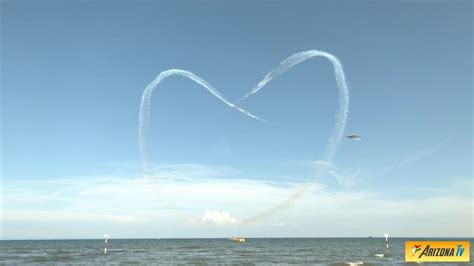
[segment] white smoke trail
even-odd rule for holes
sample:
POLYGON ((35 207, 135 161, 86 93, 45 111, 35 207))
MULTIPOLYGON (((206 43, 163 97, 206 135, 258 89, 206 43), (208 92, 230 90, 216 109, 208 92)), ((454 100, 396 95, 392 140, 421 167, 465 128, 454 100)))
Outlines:
MULTIPOLYGON (((336 123, 334 128, 324 155, 322 160, 327 162, 331 161, 336 150, 343 136, 349 108, 349 92, 342 65, 336 57, 329 53, 318 50, 309 50, 293 54, 281 62, 279 66, 270 71, 251 91, 236 102, 235 104, 253 95, 259 91, 271 81, 284 73, 296 65, 314 57, 323 57, 329 60, 333 65, 336 81, 339 91, 339 109, 336 115, 336 123)), ((325 165, 318 169, 314 179, 311 181, 305 184, 287 199, 274 207, 266 210, 260 213, 243 220, 241 224, 253 223, 266 218, 287 207, 306 192, 317 179, 326 171, 327 165, 325 165)))
POLYGON ((342 138, 347 118, 349 106, 349 92, 341 62, 332 54, 318 50, 309 50, 293 54, 293 55, 284 60, 275 68, 268 73, 258 84, 258 85, 247 94, 233 104, 237 104, 241 101, 253 95, 259 91, 271 81, 295 66, 305 61, 314 57, 323 57, 329 60, 333 64, 336 82, 339 90, 339 110, 336 116, 336 124, 327 149, 326 157, 328 162, 333 156, 338 144, 342 138))
POLYGON ((139 145, 140 155, 146 174, 150 174, 150 163, 147 155, 146 146, 145 131, 149 125, 151 113, 150 109, 151 105, 151 97, 154 90, 163 80, 172 75, 179 75, 190 79, 203 87, 220 100, 230 107, 235 109, 248 116, 263 122, 273 123, 258 117, 230 102, 216 89, 210 84, 201 78, 189 71, 177 69, 169 69, 158 74, 158 75, 145 89, 142 95, 139 116, 139 125, 138 129, 139 145))
MULTIPOLYGON (((336 57, 326 52, 317 50, 310 50, 293 54, 282 62, 265 76, 257 85, 254 89, 235 103, 231 103, 224 98, 217 90, 205 81, 192 73, 184 70, 174 69, 161 72, 146 88, 142 96, 139 119, 139 144, 140 153, 145 169, 147 169, 148 161, 145 150, 144 130, 147 128, 150 116, 151 95, 156 86, 167 77, 171 75, 180 75, 188 78, 196 82, 205 88, 215 96, 229 106, 236 109, 244 114, 263 122, 269 122, 258 117, 235 105, 245 99, 251 96, 263 88, 268 83, 296 65, 314 57, 323 57, 329 60, 333 65, 337 85, 339 89, 339 109, 336 115, 336 123, 332 133, 322 161, 330 162, 342 138, 347 118, 349 103, 349 92, 342 66, 342 65, 336 57)), ((319 170, 312 181, 306 183, 292 195, 287 199, 274 207, 246 219, 241 220, 240 224, 242 225, 259 221, 270 216, 287 207, 306 192, 311 186, 326 170, 327 166, 322 166, 319 170)))

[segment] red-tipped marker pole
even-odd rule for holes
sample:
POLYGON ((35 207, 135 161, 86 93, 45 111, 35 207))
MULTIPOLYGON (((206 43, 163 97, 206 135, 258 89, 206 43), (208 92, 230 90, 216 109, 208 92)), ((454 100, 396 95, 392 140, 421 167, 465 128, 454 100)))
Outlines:
POLYGON ((108 242, 109 235, 107 234, 105 234, 104 237, 104 255, 105 255, 107 254, 108 242))

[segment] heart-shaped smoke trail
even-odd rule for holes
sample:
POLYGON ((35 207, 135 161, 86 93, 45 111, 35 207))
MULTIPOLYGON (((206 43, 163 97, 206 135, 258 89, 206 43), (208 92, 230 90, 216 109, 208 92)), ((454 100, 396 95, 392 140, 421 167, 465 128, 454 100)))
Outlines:
MULTIPOLYGON (((336 123, 325 153, 323 157, 324 161, 330 162, 342 138, 347 118, 349 103, 349 92, 342 66, 338 59, 333 55, 323 51, 315 50, 310 50, 297 53, 292 55, 280 63, 281 64, 272 70, 259 82, 257 86, 235 103, 230 103, 223 95, 207 82, 199 77, 188 71, 176 69, 167 70, 160 73, 144 90, 141 101, 139 117, 139 145, 140 153, 146 174, 150 169, 149 161, 147 157, 144 132, 149 125, 150 114, 151 96, 153 91, 160 82, 172 75, 180 75, 189 78, 202 86, 228 106, 237 110, 246 115, 263 122, 270 122, 256 116, 237 106, 237 103, 251 96, 261 90, 264 86, 296 65, 314 57, 323 57, 329 60, 333 65, 335 73, 336 82, 339 89, 339 109, 336 115, 336 123)), ((268 217, 289 206, 294 201, 305 193, 311 186, 326 170, 327 163, 320 168, 315 177, 301 187, 292 195, 287 199, 274 207, 266 210, 258 214, 242 220, 241 224, 253 223, 268 217)))

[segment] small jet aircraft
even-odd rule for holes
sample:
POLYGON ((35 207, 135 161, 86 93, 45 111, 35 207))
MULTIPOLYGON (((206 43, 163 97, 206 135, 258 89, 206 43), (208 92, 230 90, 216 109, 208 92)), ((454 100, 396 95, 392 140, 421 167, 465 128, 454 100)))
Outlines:
POLYGON ((350 139, 360 140, 361 138, 361 136, 357 134, 352 134, 345 136, 350 139))

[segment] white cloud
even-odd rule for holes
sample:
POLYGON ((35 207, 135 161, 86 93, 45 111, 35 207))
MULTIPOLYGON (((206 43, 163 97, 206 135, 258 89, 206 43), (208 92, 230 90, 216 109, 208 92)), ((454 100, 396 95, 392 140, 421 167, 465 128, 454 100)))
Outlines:
POLYGON ((242 223, 242 221, 231 216, 229 212, 225 211, 221 212, 222 211, 210 210, 206 210, 202 217, 195 219, 192 220, 192 222, 197 223, 205 223, 222 226, 227 225, 237 225, 242 223))
MULTIPOLYGON (((238 179, 205 178, 200 175, 204 172, 213 172, 218 175, 219 170, 200 167, 195 172, 184 166, 187 179, 148 179, 107 176, 103 177, 75 178, 56 180, 20 182, 16 181, 3 182, 0 213, 1 228, 0 239, 19 238, 84 237, 94 237, 108 231, 116 237, 226 237, 230 235, 261 236, 354 236, 381 235, 386 231, 395 236, 472 236, 473 203, 471 194, 456 194, 456 190, 432 193, 430 197, 415 199, 389 199, 377 194, 349 189, 333 192, 318 184, 314 184, 308 192, 288 208, 267 219, 255 224, 239 225, 240 221, 277 205, 293 194, 298 189, 298 184, 275 185, 265 181, 238 179)), ((179 169, 173 169, 173 173, 178 176, 179 169)))

